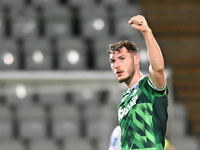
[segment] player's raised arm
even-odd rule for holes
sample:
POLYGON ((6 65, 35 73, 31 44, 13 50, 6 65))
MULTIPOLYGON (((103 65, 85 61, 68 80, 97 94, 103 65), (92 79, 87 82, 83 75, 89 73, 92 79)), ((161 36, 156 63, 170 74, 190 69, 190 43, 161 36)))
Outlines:
POLYGON ((149 76, 152 82, 156 88, 161 89, 165 86, 166 82, 166 77, 164 71, 164 60, 159 46, 156 41, 152 32, 148 25, 146 20, 143 16, 139 15, 138 15, 131 18, 128 23, 135 29, 141 32, 145 40, 147 48, 149 60, 150 62, 149 72, 149 76))

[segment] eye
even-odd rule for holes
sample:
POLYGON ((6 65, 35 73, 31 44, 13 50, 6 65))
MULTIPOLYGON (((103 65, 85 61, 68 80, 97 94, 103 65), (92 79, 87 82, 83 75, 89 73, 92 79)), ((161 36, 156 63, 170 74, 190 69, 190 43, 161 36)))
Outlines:
POLYGON ((112 59, 111 58, 110 63, 114 63, 116 61, 112 59))
POLYGON ((119 59, 124 60, 126 59, 122 57, 119 59))

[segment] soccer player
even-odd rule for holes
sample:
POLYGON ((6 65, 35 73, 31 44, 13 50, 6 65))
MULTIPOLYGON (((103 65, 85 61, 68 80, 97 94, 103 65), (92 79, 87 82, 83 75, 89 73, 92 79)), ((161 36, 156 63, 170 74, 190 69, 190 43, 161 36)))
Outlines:
POLYGON ((150 63, 148 76, 144 76, 140 70, 139 65, 140 58, 138 53, 138 49, 136 45, 127 40, 123 40, 118 43, 110 44, 108 52, 110 56, 111 69, 112 69, 117 79, 120 83, 124 82, 128 87, 127 91, 125 91, 122 97, 121 102, 118 107, 118 116, 119 122, 121 129, 121 150, 163 150, 164 148, 167 117, 168 119, 167 110, 168 102, 167 98, 168 90, 166 82, 166 78, 164 70, 164 60, 160 48, 155 39, 153 35, 152 31, 149 27, 145 18, 141 15, 138 15, 131 18, 128 23, 135 29, 141 32, 144 38, 147 48, 149 61, 150 63))
MULTIPOLYGON (((121 150, 120 142, 121 140, 121 129, 119 125, 115 127, 111 135, 110 140, 110 144, 108 150, 121 150)), ((164 150, 175 150, 174 146, 171 144, 167 138, 165 138, 165 145, 164 150)))

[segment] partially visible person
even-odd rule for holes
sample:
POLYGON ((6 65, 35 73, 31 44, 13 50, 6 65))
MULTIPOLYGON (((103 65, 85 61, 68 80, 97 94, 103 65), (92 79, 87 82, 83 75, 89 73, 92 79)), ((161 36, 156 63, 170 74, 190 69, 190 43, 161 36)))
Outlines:
POLYGON ((110 142, 109 150, 121 150, 120 142, 121 138, 121 129, 119 125, 115 127, 111 135, 110 142))
POLYGON ((175 150, 174 146, 171 144, 167 138, 165 138, 165 149, 163 150, 175 150))

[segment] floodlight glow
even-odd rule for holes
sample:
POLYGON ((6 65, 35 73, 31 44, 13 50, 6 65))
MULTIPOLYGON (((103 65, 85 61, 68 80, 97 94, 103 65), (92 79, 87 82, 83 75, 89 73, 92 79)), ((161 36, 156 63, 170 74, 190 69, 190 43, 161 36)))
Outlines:
POLYGON ((3 62, 7 65, 11 65, 14 61, 14 56, 10 53, 6 53, 3 57, 3 62))
POLYGON ((39 50, 38 50, 33 53, 33 57, 34 63, 35 61, 38 65, 39 64, 43 61, 44 57, 42 52, 39 50))
POLYGON ((78 63, 79 59, 79 53, 75 50, 71 50, 67 55, 67 59, 69 63, 73 65, 77 63, 78 63))
POLYGON ((101 19, 96 19, 93 23, 93 27, 97 30, 102 30, 104 27, 104 21, 101 19))
POLYGON ((22 84, 20 84, 16 86, 16 90, 15 93, 16 91, 16 96, 20 99, 24 99, 27 95, 26 87, 22 84))

